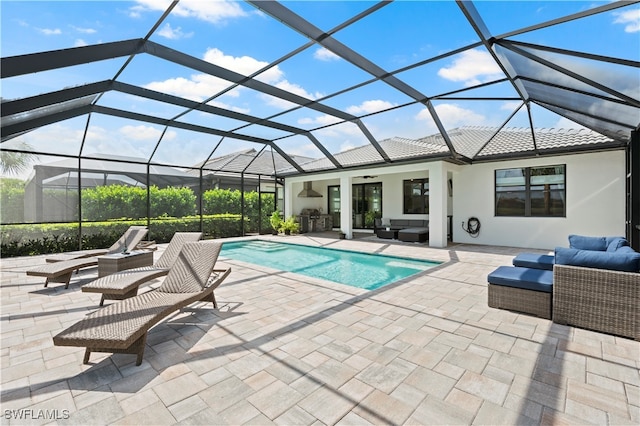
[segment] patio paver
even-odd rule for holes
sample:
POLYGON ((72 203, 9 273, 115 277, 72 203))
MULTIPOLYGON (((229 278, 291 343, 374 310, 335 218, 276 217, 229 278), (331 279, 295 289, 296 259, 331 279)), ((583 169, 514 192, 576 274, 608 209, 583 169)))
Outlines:
POLYGON ((3 424, 270 424, 534 424, 551 423, 640 424, 640 342, 556 324, 550 321, 487 307, 486 275, 499 265, 508 265, 521 248, 462 245, 437 250, 423 244, 380 241, 374 238, 339 240, 318 234, 287 237, 286 241, 443 261, 443 265, 373 292, 225 259, 219 261, 234 270, 216 292, 219 311, 197 303, 171 316, 150 331, 142 365, 136 368, 133 355, 96 354, 89 365, 82 365, 83 348, 53 347, 52 336, 97 308, 100 296, 80 292, 80 285, 98 276, 95 268, 73 275, 68 291, 58 286, 43 289, 41 279, 24 275, 25 269, 44 262, 44 256, 2 260, 1 303, 1 369, 3 424))

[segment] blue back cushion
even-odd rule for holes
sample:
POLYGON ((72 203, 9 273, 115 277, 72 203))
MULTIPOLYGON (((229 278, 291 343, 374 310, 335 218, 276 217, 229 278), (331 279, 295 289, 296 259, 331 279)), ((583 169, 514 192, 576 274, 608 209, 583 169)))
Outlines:
POLYGON ((582 250, 559 247, 555 249, 555 264, 568 265, 629 272, 636 272, 640 271, 640 254, 632 250, 628 252, 625 250, 614 253, 588 250, 582 250))
POLYGON ((569 247, 573 249, 603 251, 607 250, 607 241, 605 237, 596 237, 575 235, 573 234, 568 236, 569 242, 569 247))
POLYGON ((623 247, 627 247, 629 246, 629 242, 623 237, 607 237, 606 239, 607 243, 607 247, 606 251, 609 252, 614 252, 623 247))

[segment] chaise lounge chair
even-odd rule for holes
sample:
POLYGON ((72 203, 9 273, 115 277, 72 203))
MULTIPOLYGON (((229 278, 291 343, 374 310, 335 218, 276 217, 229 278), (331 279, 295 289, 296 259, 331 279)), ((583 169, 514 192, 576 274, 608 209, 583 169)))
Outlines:
POLYGON ((97 256, 109 254, 118 253, 125 251, 131 251, 137 248, 142 241, 147 232, 146 226, 130 226, 125 232, 112 246, 107 249, 91 249, 51 255, 45 259, 47 263, 52 263, 64 261, 81 258, 97 256))
POLYGON ((152 266, 148 266, 136 268, 114 273, 97 279, 83 286, 81 291, 85 292, 102 293, 100 304, 102 307, 106 299, 115 300, 120 300, 136 296, 139 286, 148 281, 167 275, 170 269, 177 259, 184 244, 188 242, 197 242, 202 236, 202 232, 176 232, 160 257, 152 266))
POLYGON ((230 273, 230 269, 214 269, 222 244, 218 242, 193 242, 185 244, 178 257, 161 286, 157 289, 120 301, 98 310, 60 333, 53 338, 54 345, 85 347, 84 364, 88 363, 91 352, 103 352, 137 354, 136 365, 141 365, 148 331, 153 326, 172 313, 197 301, 210 301, 217 308, 213 292, 230 273))
MULTIPOLYGON (((78 258, 56 262, 51 262, 26 271, 26 275, 45 277, 46 279, 44 287, 47 287, 50 282, 65 283, 65 289, 67 289, 73 272, 83 268, 98 266, 98 256, 78 258)), ((130 243, 134 246, 138 244, 147 233, 146 227, 135 227, 131 234, 131 239, 136 244, 130 243)))

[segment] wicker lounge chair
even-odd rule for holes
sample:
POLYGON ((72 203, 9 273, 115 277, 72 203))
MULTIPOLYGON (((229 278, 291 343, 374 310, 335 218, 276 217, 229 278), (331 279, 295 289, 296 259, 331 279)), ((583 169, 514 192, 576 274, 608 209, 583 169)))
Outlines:
POLYGON ((210 301, 217 308, 213 292, 230 273, 230 269, 220 270, 214 268, 222 244, 218 242, 196 242, 185 244, 162 285, 157 289, 120 301, 98 310, 60 333, 53 338, 54 345, 85 347, 84 364, 88 363, 91 352, 129 353, 137 355, 136 366, 141 364, 148 331, 153 326, 172 313, 196 301, 210 301))
MULTIPOLYGON (((91 249, 58 254, 52 255, 46 258, 46 263, 52 263, 82 258, 98 256, 108 254, 119 253, 125 251, 131 251, 137 248, 142 242, 142 240, 147 233, 147 229, 146 226, 130 226, 125 232, 112 246, 107 249, 91 249)), ((147 248, 146 246, 141 248, 147 248)))
MULTIPOLYGON (((98 256, 90 256, 54 262, 50 262, 46 264, 26 271, 26 274, 30 276, 39 276, 47 278, 43 287, 47 287, 50 282, 64 283, 67 290, 73 272, 83 268, 98 266, 98 256)), ((130 239, 134 242, 130 243, 134 246, 138 244, 147 233, 146 227, 136 227, 132 230, 130 239)))
POLYGON ((198 241, 202 236, 202 232, 176 232, 166 248, 158 260, 151 266, 136 268, 114 273, 97 279, 83 286, 81 291, 86 292, 102 293, 100 304, 102 307, 106 299, 115 300, 120 300, 135 296, 137 294, 139 286, 147 282, 160 277, 166 276, 170 269, 177 259, 180 252, 185 243, 198 241))

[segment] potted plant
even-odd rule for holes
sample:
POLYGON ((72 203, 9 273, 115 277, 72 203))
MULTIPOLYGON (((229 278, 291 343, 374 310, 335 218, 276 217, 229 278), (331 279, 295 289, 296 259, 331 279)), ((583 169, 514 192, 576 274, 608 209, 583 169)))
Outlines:
POLYGON ((282 225, 283 221, 279 211, 275 210, 272 214, 270 218, 270 223, 272 227, 272 231, 273 235, 277 235, 282 225))
POLYGON ((290 216, 290 217, 283 221, 281 227, 281 228, 285 235, 289 235, 292 233, 297 233, 299 229, 299 225, 298 223, 293 216, 290 216))

